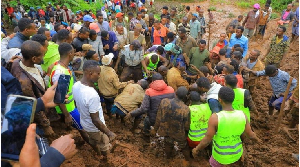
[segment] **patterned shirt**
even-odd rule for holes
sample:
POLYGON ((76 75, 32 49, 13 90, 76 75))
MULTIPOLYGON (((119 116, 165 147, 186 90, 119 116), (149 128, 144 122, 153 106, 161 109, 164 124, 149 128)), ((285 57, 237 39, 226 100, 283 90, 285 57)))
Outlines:
POLYGON ((187 136, 187 131, 189 130, 190 126, 190 111, 189 107, 185 105, 182 101, 176 98, 172 99, 168 99, 166 98, 161 101, 157 114, 154 129, 159 131, 157 131, 160 136, 170 137, 176 140, 177 141, 185 141, 187 136))
MULTIPOLYGON (((290 76, 287 72, 279 70, 278 68, 278 73, 277 75, 273 77, 269 77, 269 79, 271 86, 273 90, 273 94, 278 98, 281 93, 284 93, 287 88, 288 83, 290 78, 290 76)), ((289 92, 290 92, 295 88, 297 84, 297 80, 294 78, 292 81, 292 83, 289 92)), ((257 71, 256 75, 259 76, 265 76, 265 70, 261 71, 257 71)))
POLYGON ((266 57, 266 62, 272 63, 277 64, 275 63, 280 63, 282 59, 284 54, 287 50, 289 45, 288 38, 286 35, 284 35, 282 40, 278 43, 276 43, 276 36, 273 37, 270 44, 270 48, 271 48, 269 53, 266 57))
POLYGON ((140 24, 140 21, 135 18, 132 18, 130 21, 129 31, 134 31, 134 29, 136 25, 136 24, 140 24))

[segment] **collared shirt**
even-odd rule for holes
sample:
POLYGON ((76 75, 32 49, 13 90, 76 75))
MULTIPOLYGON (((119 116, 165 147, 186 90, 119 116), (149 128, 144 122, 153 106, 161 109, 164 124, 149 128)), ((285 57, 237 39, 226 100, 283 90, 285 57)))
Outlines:
MULTIPOLYGON (((290 78, 290 76, 287 72, 279 70, 278 68, 278 73, 277 75, 273 77, 269 77, 269 79, 273 92, 273 94, 277 97, 279 97, 280 94, 285 92, 287 88, 288 83, 290 78)), ((294 78, 292 81, 292 83, 289 92, 290 92, 295 88, 297 84, 297 80, 294 78)), ((259 76, 265 76, 265 70, 261 71, 257 71, 256 75, 259 76)))
POLYGON ((114 101, 116 106, 121 110, 126 113, 126 112, 130 112, 133 111, 139 107, 143 100, 145 95, 145 92, 142 87, 138 84, 128 84, 124 89, 121 94, 120 94, 116 97, 114 101))
POLYGON ((234 33, 233 35, 232 33, 229 43, 229 47, 231 47, 231 48, 236 44, 240 44, 244 51, 242 56, 245 57, 247 55, 248 47, 248 38, 244 36, 243 35, 239 38, 236 37, 236 33, 234 33))
POLYGON ((256 61, 251 63, 249 58, 247 61, 247 68, 251 69, 256 65, 257 61, 256 59, 256 61))
POLYGON ((118 90, 124 88, 127 84, 127 82, 120 82, 118 76, 113 68, 108 66, 102 66, 100 67, 101 69, 100 76, 98 80, 98 85, 100 93, 105 97, 116 97, 118 93, 118 90))
POLYGON ((131 51, 129 47, 131 45, 126 45, 125 47, 124 45, 124 50, 122 50, 119 56, 121 58, 123 54, 125 57, 125 64, 127 64, 129 66, 136 66, 140 64, 143 59, 144 61, 144 57, 142 51, 143 50, 135 50, 131 51))
POLYGON ((116 34, 117 40, 118 38, 119 46, 123 46, 122 45, 124 46, 127 45, 127 39, 128 41, 127 36, 128 38, 127 34, 127 30, 124 26, 123 29, 124 27, 124 33, 122 34, 117 33, 119 32, 115 32, 116 34))
POLYGON ((101 25, 99 22, 97 22, 98 26, 100 29, 100 31, 106 30, 104 31, 110 31, 109 23, 107 21, 103 21, 101 25))
POLYGON ((176 91, 180 86, 185 86, 188 90, 189 86, 189 85, 187 81, 187 79, 186 81, 183 77, 182 79, 181 73, 179 69, 175 67, 172 67, 169 71, 168 69, 167 76, 167 81, 169 86, 170 86, 174 89, 175 93, 176 91))
POLYGON ((28 67, 23 64, 21 60, 20 62, 20 67, 24 69, 27 72, 34 78, 35 78, 44 89, 46 89, 44 80, 41 75, 41 71, 36 67, 36 64, 35 67, 28 67))
POLYGON ((89 40, 89 44, 91 44, 93 48, 96 52, 97 54, 101 55, 105 55, 103 48, 102 39, 101 41, 101 36, 97 36, 96 40, 94 41, 90 39, 89 40))
POLYGON ((182 141, 186 141, 186 136, 187 136, 186 132, 189 130, 190 126, 190 110, 188 106, 186 105, 180 100, 176 98, 172 99, 167 99, 167 98, 162 100, 159 106, 159 108, 157 112, 156 121, 154 127, 154 128, 160 136, 165 136, 170 137, 180 142, 182 141))
POLYGON ((184 42, 180 39, 182 38, 178 38, 176 41, 176 46, 177 44, 180 48, 181 47, 183 53, 186 53, 188 57, 190 51, 192 47, 197 47, 196 40, 190 36, 188 36, 186 41, 184 42))

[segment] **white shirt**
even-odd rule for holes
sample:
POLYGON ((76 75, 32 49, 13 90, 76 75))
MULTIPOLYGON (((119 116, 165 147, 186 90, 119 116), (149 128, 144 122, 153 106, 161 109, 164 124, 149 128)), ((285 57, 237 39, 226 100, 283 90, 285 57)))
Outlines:
POLYGON ((214 81, 211 85, 211 87, 207 93, 207 100, 211 99, 215 99, 218 100, 218 93, 220 89, 222 86, 223 85, 218 84, 215 82, 214 81))
POLYGON ((77 108, 80 113, 80 123, 85 131, 90 132, 99 132, 100 130, 93 124, 92 119, 90 115, 90 113, 95 113, 99 112, 99 118, 102 123, 105 124, 105 122, 101 105, 100 97, 99 96, 95 89, 92 87, 86 86, 79 81, 74 84, 73 89, 73 96, 76 103, 77 108))
POLYGON ((101 11, 102 14, 104 19, 107 19, 107 13, 105 11, 101 11))
POLYGON ((170 22, 170 25, 169 30, 175 34, 176 34, 176 25, 172 22, 170 22))

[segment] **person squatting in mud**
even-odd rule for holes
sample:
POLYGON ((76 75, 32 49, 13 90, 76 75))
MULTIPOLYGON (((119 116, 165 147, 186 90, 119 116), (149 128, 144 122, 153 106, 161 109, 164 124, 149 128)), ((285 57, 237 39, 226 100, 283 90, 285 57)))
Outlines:
MULTIPOLYGON (((52 121, 60 121, 70 128, 72 126, 78 130, 86 143, 99 155, 99 161, 109 161, 108 154, 114 139, 118 139, 118 134, 111 131, 108 122, 112 121, 114 115, 121 120, 121 126, 126 126, 135 135, 141 133, 146 142, 150 143, 150 137, 164 137, 164 149, 167 159, 171 159, 174 142, 184 155, 183 166, 187 166, 200 156, 200 150, 208 150, 208 162, 214 167, 229 165, 242 166, 243 145, 241 138, 242 134, 259 143, 263 143, 253 131, 250 122, 262 112, 257 110, 252 98, 257 93, 259 76, 268 76, 272 88, 273 94, 269 102, 269 115, 273 115, 274 110, 279 110, 290 79, 291 75, 281 69, 281 61, 289 49, 290 40, 286 33, 289 23, 293 23, 292 41, 298 40, 298 22, 299 8, 295 12, 295 17, 290 5, 283 11, 275 36, 271 38, 270 45, 263 56, 262 51, 249 46, 248 42, 256 39, 257 35, 264 36, 272 12, 270 0, 265 4, 255 4, 245 18, 241 15, 220 29, 219 38, 214 41, 207 40, 207 31, 217 20, 213 18, 214 12, 198 6, 192 10, 190 6, 186 6, 181 19, 176 8, 162 7, 161 17, 157 19, 152 12, 147 12, 145 1, 136 3, 130 1, 126 4, 108 1, 105 6, 94 14, 90 11, 76 11, 76 15, 64 5, 62 10, 58 4, 55 8, 49 2, 46 13, 39 6, 36 12, 33 6, 28 13, 19 11, 24 8, 20 3, 15 10, 7 4, 6 11, 12 20, 4 24, 16 25, 14 33, 8 35, 4 27, 9 25, 2 26, 1 57, 2 80, 1 84, 6 93, 1 94, 1 99, 6 99, 9 94, 21 94, 39 99, 55 86, 60 75, 68 75, 71 79, 69 84, 67 102, 59 105, 48 105, 35 115, 34 123, 44 132, 44 138, 54 138, 57 130, 49 125, 52 121), (138 128, 143 123, 143 129, 138 128), (209 15, 209 19, 204 16, 209 15)), ((299 110, 297 91, 299 87, 295 78, 293 78, 288 94, 289 102, 293 117, 289 127, 294 128, 299 110)), ((63 138, 71 149, 65 153, 55 144, 63 139, 54 141, 53 147, 62 154, 55 154, 53 150, 48 153, 61 160, 52 166, 60 166, 64 160, 75 154, 74 140, 69 137, 63 138)), ((41 162, 42 167, 47 163, 52 160, 45 158, 41 162)), ((32 135, 31 129, 29 127, 27 135, 32 135)), ((28 147, 27 138, 23 150, 28 147)), ((24 150, 21 156, 21 164, 24 158, 24 150)), ((38 161, 37 157, 32 162, 38 161)))

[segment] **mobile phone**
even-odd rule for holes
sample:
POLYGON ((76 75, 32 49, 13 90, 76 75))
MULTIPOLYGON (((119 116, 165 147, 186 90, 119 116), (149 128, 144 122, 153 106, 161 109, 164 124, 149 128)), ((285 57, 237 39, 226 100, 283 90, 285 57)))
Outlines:
POLYGON ((37 102, 35 98, 28 97, 17 95, 9 95, 7 99, 5 110, 1 114, 1 158, 11 160, 19 160, 19 155, 23 146, 25 142, 26 134, 27 129, 33 121, 37 102))
POLYGON ((59 104, 60 104, 64 103, 66 94, 67 94, 70 82, 71 77, 69 76, 71 75, 67 75, 61 74, 58 80, 58 86, 57 86, 54 98, 54 103, 59 104))

